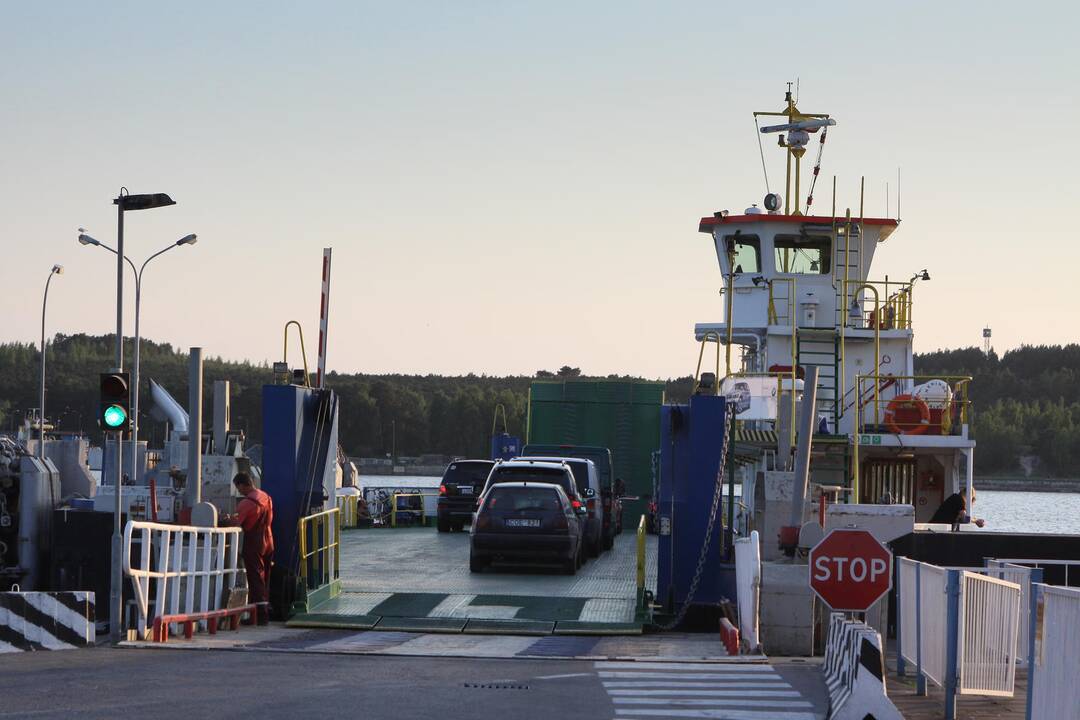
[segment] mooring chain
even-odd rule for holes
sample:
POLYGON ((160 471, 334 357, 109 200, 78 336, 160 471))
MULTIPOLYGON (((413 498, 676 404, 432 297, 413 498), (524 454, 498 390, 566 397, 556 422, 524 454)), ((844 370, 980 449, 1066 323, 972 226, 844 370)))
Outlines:
MULTIPOLYGON (((722 446, 721 459, 717 474, 712 502, 706 532, 700 552, 694 576, 686 597, 676 617, 669 623, 656 626, 662 630, 671 630, 678 626, 685 617, 696 594, 704 568, 717 517, 723 490, 723 480, 728 454, 731 424, 725 417, 724 426, 724 437, 722 446)), ((730 497, 729 502, 734 500, 730 497)))

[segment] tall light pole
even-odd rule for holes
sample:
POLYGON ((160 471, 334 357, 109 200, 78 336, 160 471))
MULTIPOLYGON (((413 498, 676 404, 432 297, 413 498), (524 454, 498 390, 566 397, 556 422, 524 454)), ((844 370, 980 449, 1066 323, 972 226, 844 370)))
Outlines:
POLYGON ((38 458, 43 460, 45 455, 45 389, 46 367, 45 325, 47 300, 49 287, 54 276, 62 274, 64 269, 62 265, 54 264, 49 274, 45 287, 42 308, 41 335, 41 356, 39 402, 39 431, 38 458))
MULTIPOLYGON (((161 193, 131 195, 124 187, 113 201, 118 210, 117 273, 116 343, 116 372, 123 370, 123 278, 124 248, 124 215, 125 211, 157 208, 176 204, 167 194, 161 193)), ((110 635, 114 643, 122 639, 121 629, 122 615, 122 533, 121 524, 122 508, 121 441, 122 434, 117 434, 117 467, 115 481, 114 523, 111 547, 112 560, 110 590, 110 635)))

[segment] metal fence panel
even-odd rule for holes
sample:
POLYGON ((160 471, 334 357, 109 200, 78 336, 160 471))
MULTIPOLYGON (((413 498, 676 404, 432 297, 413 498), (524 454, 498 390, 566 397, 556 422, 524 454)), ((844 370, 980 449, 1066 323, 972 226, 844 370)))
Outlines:
POLYGON ((1012 697, 1014 692, 1021 591, 1020 585, 977 572, 961 571, 960 621, 958 631, 958 652, 959 694, 968 694, 1012 697))
POLYGON ((916 574, 919 563, 904 557, 898 557, 897 562, 898 577, 897 598, 898 603, 897 612, 899 624, 901 628, 899 654, 908 662, 914 664, 918 662, 917 652, 918 638, 916 634, 918 615, 918 606, 916 593, 916 574))
POLYGON ((135 600, 138 637, 143 639, 149 636, 149 626, 153 617, 203 612, 221 609, 225 600, 224 590, 233 588, 241 571, 237 564, 241 528, 213 528, 164 524, 129 520, 124 529, 123 546, 124 574, 131 579, 135 600))
POLYGON ((920 588, 919 599, 921 631, 920 636, 923 674, 940 687, 944 685, 946 673, 946 656, 948 632, 947 611, 948 598, 946 585, 948 571, 944 568, 920 562, 920 588))
POLYGON ((1036 650, 1034 666, 1031 670, 1031 719, 1046 720, 1075 717, 1080 704, 1080 589, 1039 585, 1042 592, 1042 617, 1036 631, 1036 650))

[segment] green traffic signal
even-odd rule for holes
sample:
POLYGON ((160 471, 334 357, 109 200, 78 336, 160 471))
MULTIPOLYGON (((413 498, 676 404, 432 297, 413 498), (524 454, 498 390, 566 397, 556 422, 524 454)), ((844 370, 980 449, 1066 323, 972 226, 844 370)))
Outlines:
POLYGON ((126 426, 128 416, 126 410, 122 406, 114 404, 109 406, 104 412, 102 417, 106 426, 112 429, 117 429, 126 426))

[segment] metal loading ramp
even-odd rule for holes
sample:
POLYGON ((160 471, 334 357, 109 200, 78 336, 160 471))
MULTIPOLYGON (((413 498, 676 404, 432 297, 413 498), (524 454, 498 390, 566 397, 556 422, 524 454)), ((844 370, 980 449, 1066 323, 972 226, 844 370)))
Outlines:
MULTIPOLYGON (((617 538, 613 549, 587 561, 575 576, 561 575, 548 568, 503 567, 475 574, 468 569, 469 541, 468 533, 439 533, 429 528, 361 529, 342 532, 340 542, 340 593, 290 618, 288 626, 417 632, 548 635, 640 635, 643 623, 637 596, 637 541, 633 534, 625 533, 617 538)), ((656 537, 647 537, 645 547, 646 588, 656 588, 656 537)))

